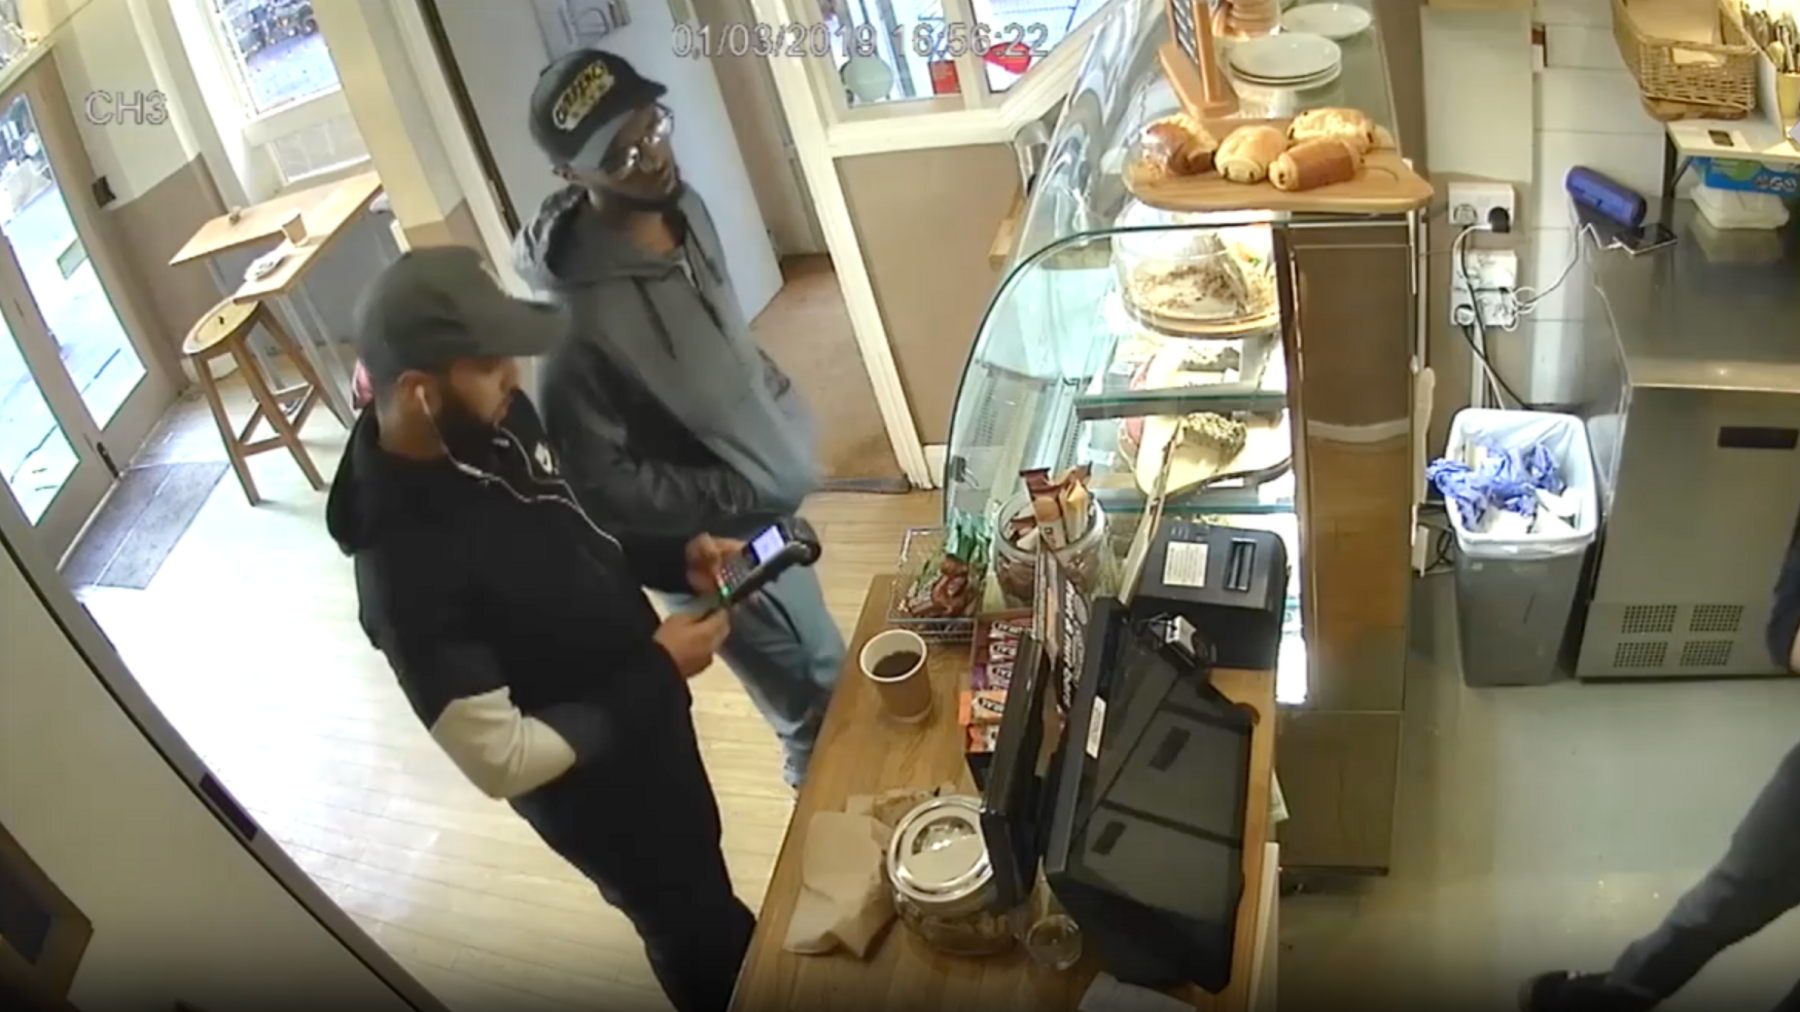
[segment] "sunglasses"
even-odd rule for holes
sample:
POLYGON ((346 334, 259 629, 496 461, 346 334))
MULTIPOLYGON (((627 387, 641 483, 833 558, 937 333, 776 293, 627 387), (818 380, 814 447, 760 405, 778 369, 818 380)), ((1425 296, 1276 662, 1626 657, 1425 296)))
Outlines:
POLYGON ((636 139, 626 143, 616 143, 608 152, 601 165, 602 170, 616 178, 627 176, 638 170, 644 162, 648 153, 666 148, 674 129, 674 113, 665 106, 658 104, 652 107, 652 117, 649 124, 636 139))

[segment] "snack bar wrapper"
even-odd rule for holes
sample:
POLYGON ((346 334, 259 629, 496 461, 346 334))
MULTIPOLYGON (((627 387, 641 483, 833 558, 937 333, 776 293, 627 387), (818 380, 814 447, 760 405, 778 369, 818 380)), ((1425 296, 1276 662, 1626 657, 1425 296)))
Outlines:
POLYGON ((1077 542, 1086 534, 1091 518, 1091 497, 1087 487, 1089 468, 1084 465, 1053 479, 1047 469, 1037 469, 1021 472, 1031 498, 1032 515, 1038 526, 1040 544, 1051 551, 1059 551, 1077 542))

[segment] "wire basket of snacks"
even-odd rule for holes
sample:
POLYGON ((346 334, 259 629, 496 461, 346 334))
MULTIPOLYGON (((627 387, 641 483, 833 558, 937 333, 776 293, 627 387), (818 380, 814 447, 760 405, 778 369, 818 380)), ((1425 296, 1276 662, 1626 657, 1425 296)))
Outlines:
POLYGON ((987 561, 987 541, 979 518, 958 519, 950 528, 912 528, 907 532, 889 606, 888 625, 911 630, 929 641, 952 642, 968 640, 973 632, 974 618, 980 606, 987 561))

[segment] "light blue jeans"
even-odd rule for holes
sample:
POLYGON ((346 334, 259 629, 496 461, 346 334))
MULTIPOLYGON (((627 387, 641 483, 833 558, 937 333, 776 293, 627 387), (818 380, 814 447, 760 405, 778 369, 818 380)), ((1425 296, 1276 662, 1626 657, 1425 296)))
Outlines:
MULTIPOLYGON (((720 656, 733 671, 781 742, 785 753, 784 777, 789 785, 797 788, 804 780, 823 717, 845 661, 845 643, 827 608, 817 574, 811 567, 791 569, 773 584, 732 608, 732 628, 720 656)), ((669 596, 670 605, 686 612, 702 606, 693 596, 669 596)))

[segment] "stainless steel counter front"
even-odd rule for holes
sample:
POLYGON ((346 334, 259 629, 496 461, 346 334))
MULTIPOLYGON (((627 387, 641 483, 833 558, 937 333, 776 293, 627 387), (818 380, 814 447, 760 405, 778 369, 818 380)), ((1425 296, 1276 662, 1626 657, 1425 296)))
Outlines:
POLYGON ((1783 234, 1707 232, 1684 202, 1674 216, 1679 242, 1667 249, 1634 257, 1584 242, 1596 284, 1584 308, 1581 378, 1603 513, 1598 563, 1575 671, 1581 678, 1732 677, 1785 674, 1762 643, 1773 584, 1800 514, 1800 256, 1793 228, 1783 234))

